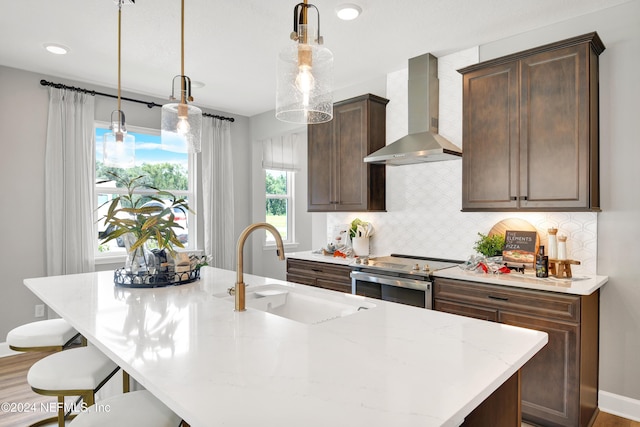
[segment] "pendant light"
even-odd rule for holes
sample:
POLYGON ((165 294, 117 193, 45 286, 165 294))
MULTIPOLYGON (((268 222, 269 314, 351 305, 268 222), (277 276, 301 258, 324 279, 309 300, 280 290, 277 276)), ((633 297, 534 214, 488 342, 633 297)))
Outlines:
POLYGON ((176 80, 178 80, 180 87, 180 102, 169 103, 162 106, 161 131, 161 141, 162 149, 169 151, 185 153, 186 152, 195 153, 201 151, 202 111, 197 107, 187 104, 194 101, 191 92, 191 79, 184 74, 184 0, 181 1, 181 74, 174 77, 172 84, 172 91, 170 100, 177 100, 175 93, 175 88, 176 80))
POLYGON ((125 115, 121 108, 121 12, 123 0, 118 0, 118 85, 117 108, 111 114, 110 127, 110 131, 103 135, 103 162, 105 166, 123 168, 129 168, 134 166, 135 162, 135 137, 127 132, 125 124, 125 115))
POLYGON ((276 118, 282 121, 294 123, 307 124, 320 123, 330 121, 333 116, 332 82, 333 74, 333 56, 330 50, 322 46, 324 41, 320 33, 320 18, 318 9, 312 4, 308 4, 307 0, 294 6, 294 14, 293 31, 290 37, 293 41, 279 53, 277 82, 276 118), (315 9, 317 16, 317 30, 308 23, 308 13, 309 7, 315 9))

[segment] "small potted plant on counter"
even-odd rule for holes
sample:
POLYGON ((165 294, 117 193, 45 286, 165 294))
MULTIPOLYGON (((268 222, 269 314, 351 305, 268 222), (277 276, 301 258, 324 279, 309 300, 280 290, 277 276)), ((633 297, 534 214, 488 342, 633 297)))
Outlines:
POLYGON ((477 252, 483 255, 487 258, 489 258, 497 256, 501 256, 505 243, 505 239, 504 235, 496 234, 488 236, 478 232, 479 239, 475 242, 474 249, 477 252))
POLYGON ((180 211, 185 214, 190 210, 186 199, 177 197, 168 191, 162 191, 144 184, 144 175, 128 179, 111 172, 106 172, 110 177, 127 190, 126 194, 120 195, 105 203, 109 205, 107 213, 98 221, 103 220, 108 231, 102 235, 102 244, 122 237, 127 251, 127 259, 125 265, 125 271, 129 274, 148 273, 155 273, 159 268, 159 261, 164 257, 165 261, 176 256, 175 248, 185 247, 176 234, 175 229, 184 229, 175 220, 175 212, 180 211), (137 194, 138 189, 148 189, 156 191, 150 194, 137 194), (155 254, 150 253, 150 249, 154 249, 155 254))

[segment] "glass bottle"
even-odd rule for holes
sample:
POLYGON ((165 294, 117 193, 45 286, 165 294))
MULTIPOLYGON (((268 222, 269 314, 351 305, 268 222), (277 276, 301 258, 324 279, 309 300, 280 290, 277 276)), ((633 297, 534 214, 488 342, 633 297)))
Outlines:
POLYGON ((557 236, 558 228, 548 228, 548 257, 551 259, 558 259, 558 255, 557 236))
POLYGON ((536 259, 536 267, 535 269, 536 273, 536 277, 544 278, 548 276, 548 256, 544 256, 544 246, 540 245, 536 259))

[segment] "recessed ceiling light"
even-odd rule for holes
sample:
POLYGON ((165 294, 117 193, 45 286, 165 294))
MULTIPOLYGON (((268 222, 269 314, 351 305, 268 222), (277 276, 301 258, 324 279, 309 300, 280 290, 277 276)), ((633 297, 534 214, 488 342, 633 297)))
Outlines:
POLYGON ((361 7, 355 4, 347 3, 349 4, 342 4, 336 8, 336 13, 339 18, 343 20, 354 20, 359 16, 362 11, 361 7))
POLYGON ((44 48, 49 52, 54 54, 61 55, 67 54, 70 50, 69 48, 63 45, 51 43, 46 43, 48 44, 44 44, 44 48))

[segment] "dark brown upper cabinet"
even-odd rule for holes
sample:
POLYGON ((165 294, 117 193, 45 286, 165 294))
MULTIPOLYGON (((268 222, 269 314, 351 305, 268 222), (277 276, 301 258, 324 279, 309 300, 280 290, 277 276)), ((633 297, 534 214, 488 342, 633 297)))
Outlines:
POLYGON ((371 153, 385 146, 386 116, 386 105, 389 100, 370 94, 342 101, 334 104, 334 116, 332 121, 308 126, 308 212, 344 211, 384 211, 386 206, 386 175, 385 166, 365 163, 362 159, 371 153))
POLYGON ((524 210, 547 211, 599 211, 599 149, 598 66, 599 56, 605 48, 598 35, 594 32, 470 66, 458 71, 463 75, 463 178, 462 211, 505 211, 524 210))

